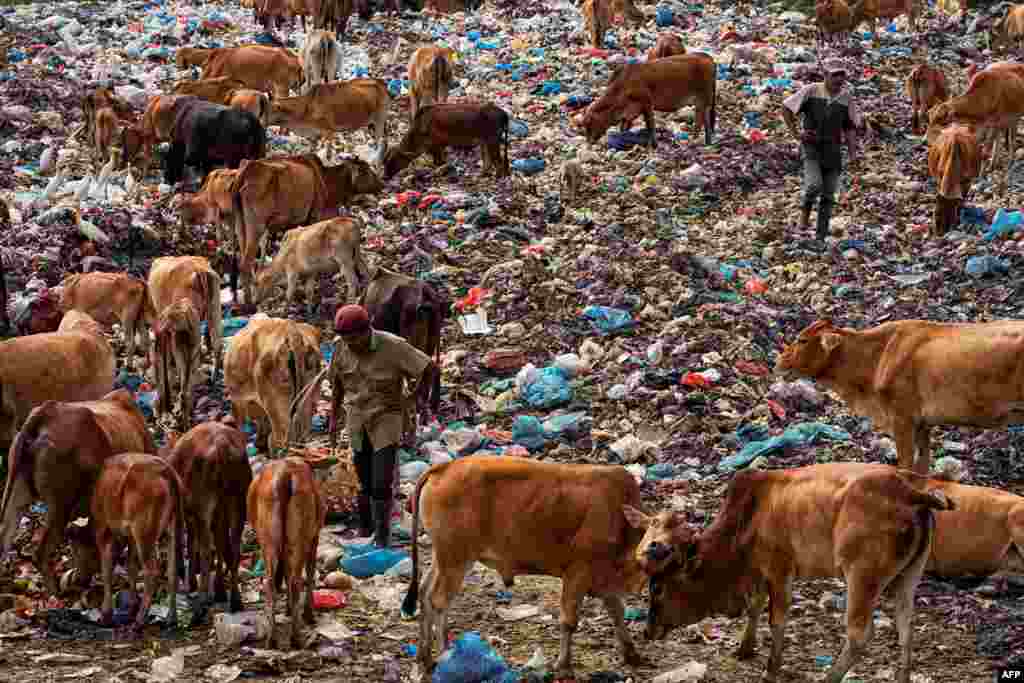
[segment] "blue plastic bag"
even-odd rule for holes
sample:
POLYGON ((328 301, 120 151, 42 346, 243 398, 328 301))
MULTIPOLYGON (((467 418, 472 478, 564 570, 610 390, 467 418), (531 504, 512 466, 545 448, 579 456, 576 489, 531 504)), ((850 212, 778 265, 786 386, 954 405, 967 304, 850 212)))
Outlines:
POLYGON ((512 436, 513 442, 522 446, 531 451, 540 450, 543 446, 545 441, 542 424, 539 419, 533 416, 524 415, 520 415, 515 418, 512 428, 512 436))
POLYGON ((1008 273, 1009 269, 1009 264, 1005 261, 994 256, 989 255, 972 257, 968 260, 965 267, 965 272, 970 276, 976 278, 982 278, 988 275, 1000 275, 1008 273))
POLYGON ((509 131, 510 136, 521 138, 526 137, 529 133, 529 127, 525 122, 515 119, 511 121, 510 120, 509 131))
POLYGON ((672 7, 663 5, 657 7, 656 14, 656 22, 658 27, 666 27, 671 26, 674 22, 674 11, 672 7))
POLYGON ((670 479, 676 476, 676 469, 674 465, 670 463, 658 463, 647 468, 645 476, 648 479, 659 480, 670 479))
POLYGON ((608 134, 608 144, 609 148, 621 151, 640 145, 648 145, 650 137, 648 133, 645 129, 640 131, 613 132, 608 134))
POLYGON ((544 170, 546 164, 544 160, 539 158, 530 158, 526 159, 517 159, 512 162, 513 169, 527 175, 533 175, 544 170))
POLYGON ((582 315, 589 320, 596 331, 603 335, 631 328, 636 325, 629 312, 625 310, 602 306, 590 305, 583 310, 582 315))
POLYGON ((983 236, 983 241, 991 241, 997 237, 1004 234, 1010 234, 1020 229, 1024 220, 1024 214, 1020 211, 1009 211, 999 208, 993 218, 992 224, 983 236))
POLYGON ((461 635, 454 641, 453 646, 441 655, 432 676, 432 683, 504 683, 510 670, 508 665, 477 632, 468 632, 461 635))
POLYGON ((745 466, 761 455, 782 450, 786 448, 811 444, 816 442, 823 437, 828 439, 845 441, 850 439, 850 434, 844 430, 817 422, 807 422, 793 425, 780 435, 766 440, 753 441, 746 444, 739 453, 725 458, 718 464, 718 470, 722 472, 729 472, 745 466))
POLYGON ((549 365, 541 370, 536 380, 525 388, 523 398, 529 406, 536 408, 552 408, 570 402, 573 394, 568 375, 562 369, 549 365))
POLYGON ((356 578, 366 578, 382 574, 396 564, 409 557, 408 553, 403 551, 389 548, 380 548, 371 544, 364 545, 353 545, 345 547, 346 555, 339 563, 343 571, 356 578))
POLYGON ((589 427, 592 420, 585 412, 574 412, 549 417, 543 424, 543 430, 546 435, 553 437, 564 437, 570 440, 574 440, 580 437, 583 432, 589 433, 589 427))

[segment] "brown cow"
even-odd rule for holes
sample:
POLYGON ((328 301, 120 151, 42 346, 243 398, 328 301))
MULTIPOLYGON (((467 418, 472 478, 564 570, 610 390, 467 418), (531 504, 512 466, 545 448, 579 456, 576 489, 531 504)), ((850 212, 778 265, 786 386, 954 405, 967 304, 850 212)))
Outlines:
POLYGON ((167 579, 169 598, 169 613, 166 619, 166 627, 177 629, 178 558, 183 556, 184 515, 183 510, 184 489, 178 475, 167 461, 158 456, 140 453, 124 453, 109 458, 103 463, 92 498, 90 523, 88 527, 72 527, 68 534, 74 544, 77 563, 86 576, 91 576, 99 565, 103 576, 104 595, 99 624, 111 625, 113 621, 113 571, 115 538, 127 536, 129 550, 128 579, 131 589, 135 591, 138 567, 143 569, 144 594, 132 628, 136 633, 141 632, 153 600, 159 569, 158 541, 168 533, 167 579))
MULTIPOLYGON (((0 326, 0 330, 5 331, 12 327, 8 311, 8 295, 6 279, 6 270, 2 251, 0 251, 0 326)), ((12 223, 10 215, 10 209, 5 201, 0 200, 0 231, 8 231, 12 229, 12 223)))
POLYGON ((937 184, 936 206, 934 212, 933 234, 940 237, 945 235, 948 230, 958 225, 961 205, 973 182, 980 175, 982 161, 980 148, 976 134, 969 126, 954 124, 943 129, 934 143, 929 145, 928 159, 930 172, 937 184))
POLYGON ((590 38, 591 43, 594 48, 600 49, 604 47, 604 36, 612 22, 611 0, 584 0, 582 7, 585 28, 590 38))
POLYGON ((310 26, 315 19, 320 11, 320 0, 288 0, 289 10, 293 20, 293 26, 295 17, 299 17, 301 20, 302 31, 307 31, 306 17, 310 17, 310 26))
POLYGON ((225 385, 231 396, 232 412, 238 425, 250 419, 257 427, 257 443, 265 448, 269 439, 269 448, 283 449, 293 442, 305 442, 311 429, 312 405, 308 403, 293 411, 300 393, 320 370, 320 330, 308 324, 257 314, 233 339, 227 350, 224 363, 225 385))
POLYGON ((420 108, 431 104, 447 102, 452 79, 452 62, 455 53, 451 48, 428 46, 424 46, 415 50, 408 64, 407 75, 410 84, 410 115, 413 120, 420 108))
POLYGON ((66 277, 61 284, 60 307, 63 313, 73 309, 85 312, 99 323, 109 327, 116 323, 120 324, 123 338, 127 349, 127 361, 129 365, 135 354, 136 343, 138 343, 145 360, 148 360, 150 341, 148 328, 155 320, 156 316, 144 281, 125 273, 94 272, 85 274, 73 274, 66 277))
POLYGON ((275 583, 280 591, 282 581, 286 583, 289 613, 292 624, 292 640, 300 645, 300 608, 305 622, 314 623, 312 597, 316 577, 315 568, 319 532, 323 525, 326 509, 311 468, 303 459, 294 456, 267 463, 249 487, 247 502, 249 521, 255 531, 262 550, 266 570, 263 581, 264 609, 268 624, 267 647, 273 643, 275 626, 274 603, 275 583), (302 592, 303 569, 305 572, 305 598, 303 607, 302 592))
POLYGON ((266 126, 270 114, 271 100, 267 93, 245 88, 230 91, 222 102, 227 106, 237 110, 250 112, 260 121, 261 125, 266 126))
POLYGON ((206 258, 189 256, 177 257, 159 257, 153 261, 149 274, 148 289, 158 317, 153 326, 156 349, 153 361, 157 380, 158 398, 153 410, 158 417, 171 412, 173 406, 170 367, 172 360, 177 369, 182 414, 178 425, 185 429, 191 419, 193 402, 193 385, 198 367, 201 348, 200 321, 207 321, 206 339, 214 368, 210 376, 211 383, 222 364, 221 280, 206 258))
MULTIPOLYGON (((208 421, 195 426, 174 443, 167 459, 179 476, 184 487, 184 505, 189 533, 189 587, 194 590, 195 573, 202 573, 200 592, 204 593, 208 603, 216 591, 218 601, 222 601, 226 582, 230 595, 230 611, 242 610, 242 601, 238 586, 238 571, 242 534, 246 519, 246 498, 253 476, 246 450, 246 437, 241 431, 220 422, 208 421)), ((193 616, 193 625, 199 623, 201 615, 198 610, 193 616)))
POLYGON ((921 9, 919 0, 863 0, 862 16, 858 16, 854 10, 854 29, 863 21, 867 21, 871 23, 873 39, 878 42, 877 20, 880 18, 885 19, 894 19, 902 15, 907 15, 911 31, 916 33, 916 23, 921 9))
POLYGON ((654 112, 673 112, 690 102, 696 107, 696 134, 704 128, 706 144, 711 144, 716 118, 716 89, 717 65, 709 55, 702 53, 689 53, 647 63, 627 64, 615 71, 604 94, 588 108, 580 123, 589 142, 596 143, 613 124, 619 122, 623 131, 627 131, 635 118, 643 114, 649 133, 649 143, 652 148, 656 146, 654 112))
POLYGON ((161 142, 169 142, 172 136, 175 118, 176 104, 188 97, 180 95, 158 95, 151 98, 140 121, 130 126, 124 126, 121 130, 121 147, 124 153, 122 161, 126 165, 133 165, 138 168, 141 180, 147 173, 152 161, 153 146, 161 142))
POLYGON ((287 127, 302 136, 327 142, 338 131, 355 130, 371 126, 378 149, 386 149, 386 125, 390 97, 385 83, 381 79, 367 78, 359 78, 318 84, 302 95, 273 100, 268 124, 287 127))
POLYGON ((172 90, 172 94, 179 95, 189 95, 220 104, 225 103, 231 93, 236 90, 247 88, 244 83, 229 76, 218 77, 195 80, 185 80, 176 82, 172 90))
POLYGON ((340 47, 333 32, 324 30, 315 30, 308 34, 304 43, 302 51, 302 59, 304 75, 303 94, 307 94, 316 85, 337 80, 339 68, 341 64, 340 47))
POLYGON ((231 243, 231 230, 233 226, 231 189, 240 169, 215 169, 207 175, 199 191, 191 194, 180 193, 176 204, 172 205, 184 225, 189 226, 213 224, 217 226, 219 241, 224 244, 231 243))
POLYGON ((906 81, 906 90, 912 106, 912 130, 915 134, 919 131, 920 120, 923 113, 926 121, 929 110, 934 106, 948 99, 949 95, 946 77, 942 70, 927 64, 920 64, 912 70, 906 81))
POLYGON ((626 505, 639 506, 641 497, 637 481, 623 467, 556 464, 509 456, 475 456, 432 467, 419 478, 413 500, 413 575, 402 609, 407 614, 415 613, 420 589, 424 591, 417 652, 429 682, 434 639, 447 644, 447 613, 462 584, 466 569, 477 560, 500 574, 507 588, 517 575, 538 574, 562 578, 560 654, 556 666, 558 678, 572 678, 571 643, 583 597, 589 594, 600 597, 611 617, 625 662, 633 667, 641 661, 626 626, 621 594, 640 592, 645 577, 634 555, 642 533, 632 528, 622 512, 626 505), (432 562, 423 584, 419 584, 418 540, 421 521, 432 542, 432 562))
POLYGON ((389 179, 405 168, 424 152, 429 152, 438 166, 445 164, 447 160, 447 150, 448 146, 481 146, 483 174, 493 168, 497 177, 509 176, 508 142, 509 114, 492 103, 487 104, 459 102, 432 105, 420 108, 398 147, 388 150, 383 159, 383 178, 389 179))
POLYGON ((348 299, 355 300, 368 279, 368 267, 361 253, 361 240, 363 224, 359 219, 340 217, 289 230, 285 235, 278 252, 269 266, 257 272, 255 280, 255 295, 257 301, 265 301, 273 286, 283 278, 286 282, 286 299, 294 304, 299 278, 306 279, 306 299, 311 315, 319 307, 319 300, 315 295, 320 274, 343 274, 348 286, 348 299))
POLYGON ((836 43, 840 37, 849 40, 850 33, 863 19, 863 11, 865 0, 861 0, 852 6, 844 0, 817 0, 815 4, 815 18, 818 29, 817 34, 817 40, 819 47, 826 43, 836 43))
POLYGON ((93 146, 93 155, 96 163, 102 165, 110 158, 111 146, 118 135, 118 120, 112 107, 103 107, 96 111, 95 116, 93 146))
POLYGON ((678 35, 673 33, 660 33, 655 45, 649 52, 647 56, 648 62, 658 59, 681 55, 686 53, 685 45, 682 38, 678 35))
POLYGON ((636 551, 636 558, 652 577, 646 638, 662 640, 672 628, 696 623, 708 616, 721 614, 735 618, 746 612, 747 624, 737 656, 744 659, 756 654, 757 626, 762 610, 769 605, 773 645, 763 681, 777 681, 780 672, 786 619, 792 600, 793 581, 797 578, 844 578, 847 587, 846 644, 825 676, 827 683, 839 683, 862 655, 873 633, 873 614, 886 590, 895 599, 895 619, 901 650, 897 682, 910 683, 913 598, 933 544, 936 510, 953 509, 953 504, 941 492, 927 493, 914 488, 916 476, 884 464, 829 463, 787 470, 738 472, 729 484, 723 504, 711 526, 703 530, 688 526, 681 514, 664 512, 652 517, 627 509, 631 524, 648 530, 636 551))
POLYGON ((989 31, 989 40, 990 48, 994 50, 1002 45, 1010 45, 1015 42, 1019 50, 1024 42, 1024 5, 1008 5, 1001 17, 991 24, 989 31))
POLYGON ((136 117, 136 113, 132 106, 125 100, 115 95, 108 87, 97 87, 82 99, 81 103, 85 127, 85 137, 90 143, 94 142, 96 135, 95 127, 96 119, 96 114, 100 109, 109 108, 113 110, 118 124, 132 123, 136 117))
POLYGON ((302 67, 300 58, 285 48, 281 48, 257 45, 247 45, 233 48, 218 48, 210 56, 203 69, 202 78, 206 79, 221 76, 229 76, 244 83, 247 87, 264 92, 272 92, 275 98, 288 98, 290 88, 299 86, 302 78, 302 67))
POLYGON ((343 38, 346 36, 347 24, 353 12, 354 6, 353 0, 320 0, 318 11, 314 16, 314 27, 319 30, 330 31, 343 38))
POLYGON ((243 162, 230 191, 235 237, 238 249, 238 266, 246 293, 246 302, 253 302, 252 282, 258 244, 265 243, 268 232, 328 219, 335 208, 349 204, 356 195, 378 192, 384 185, 367 162, 357 159, 348 159, 335 166, 325 166, 315 154, 243 162))
POLYGON ((837 392, 855 413, 870 417, 878 430, 891 434, 895 438, 899 466, 926 475, 930 468, 930 426, 944 424, 983 427, 999 427, 1020 422, 1024 416, 1019 410, 1024 393, 1018 379, 1019 358, 1024 341, 1024 322, 1009 321, 969 324, 950 324, 916 320, 893 321, 863 331, 834 327, 830 321, 820 320, 802 330, 794 343, 785 347, 777 360, 776 370, 814 379, 837 392))
POLYGON ((206 64, 214 50, 208 49, 185 47, 179 47, 175 53, 175 62, 178 69, 188 69, 194 67, 202 67, 206 64))
POLYGON ((0 558, 6 555, 14 538, 22 510, 35 500, 42 500, 47 507, 46 529, 35 550, 34 561, 51 596, 59 594, 58 584, 49 560, 63 538, 66 526, 76 514, 88 514, 90 495, 103 462, 113 455, 126 452, 156 453, 156 447, 146 427, 145 419, 128 390, 120 389, 107 394, 97 401, 70 402, 46 401, 31 411, 10 451, 6 484, 0 509, 0 558))
POLYGON ((112 390, 116 367, 114 352, 94 320, 89 327, 90 318, 84 313, 73 311, 64 314, 57 332, 33 334, 0 342, 0 448, 11 444, 17 431, 32 409, 47 400, 66 401, 97 400, 112 390))

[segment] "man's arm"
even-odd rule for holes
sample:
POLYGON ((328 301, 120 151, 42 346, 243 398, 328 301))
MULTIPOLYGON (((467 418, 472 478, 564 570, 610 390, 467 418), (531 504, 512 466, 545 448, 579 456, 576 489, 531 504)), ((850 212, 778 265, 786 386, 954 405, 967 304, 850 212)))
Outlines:
POLYGON ((337 343, 329 372, 332 390, 331 411, 329 423, 329 445, 332 450, 336 448, 337 440, 337 423, 339 414, 342 408, 344 397, 344 387, 335 363, 339 349, 337 343))
POLYGON ((815 85, 811 84, 802 88, 792 95, 783 100, 782 105, 782 112, 783 118, 791 134, 796 141, 800 143, 800 136, 797 124, 797 116, 803 109, 806 99, 813 89, 815 85))

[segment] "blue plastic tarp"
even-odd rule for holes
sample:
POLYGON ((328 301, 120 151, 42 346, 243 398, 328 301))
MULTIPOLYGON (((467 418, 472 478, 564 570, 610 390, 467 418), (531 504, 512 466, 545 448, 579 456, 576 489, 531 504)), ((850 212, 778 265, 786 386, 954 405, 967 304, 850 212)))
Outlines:
POLYGON ((719 471, 727 472, 742 468, 760 456, 788 448, 813 444, 823 438, 835 441, 845 441, 850 439, 850 434, 844 430, 818 422, 807 422, 793 425, 780 435, 766 440, 748 442, 739 453, 725 458, 718 465, 719 471))

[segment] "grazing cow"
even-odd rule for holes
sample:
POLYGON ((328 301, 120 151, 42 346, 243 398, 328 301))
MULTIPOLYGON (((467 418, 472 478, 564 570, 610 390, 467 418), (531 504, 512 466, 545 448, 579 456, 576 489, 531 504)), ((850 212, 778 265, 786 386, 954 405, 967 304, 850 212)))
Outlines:
POLYGON ((859 11, 851 6, 853 17, 852 28, 856 28, 863 21, 870 21, 872 34, 876 43, 878 39, 877 21, 879 18, 886 19, 894 19, 902 15, 907 15, 911 31, 917 33, 916 24, 920 11, 919 0, 863 0, 859 11))
POLYGON ((133 593, 136 586, 138 567, 143 568, 144 594, 131 629, 137 634, 142 631, 154 596, 159 569, 158 541, 167 533, 167 581, 169 597, 169 612, 164 623, 168 629, 177 629, 178 558, 183 556, 184 517, 183 508, 184 491, 178 475, 166 460, 156 455, 137 453, 124 453, 107 458, 102 466, 91 501, 91 519, 88 527, 71 527, 68 534, 73 542, 77 564, 84 575, 91 576, 99 566, 103 575, 104 595, 99 624, 108 626, 113 623, 113 583, 114 543, 117 538, 127 538, 129 550, 128 581, 133 593))
POLYGON ((623 20, 637 25, 641 25, 647 20, 647 16, 638 8, 634 4, 633 0, 611 0, 611 11, 613 18, 621 16, 623 20))
POLYGON ((432 467, 419 478, 413 499, 413 575, 402 608, 408 614, 415 613, 420 589, 423 593, 418 656, 428 681, 434 642, 447 643, 447 613, 462 584, 466 570, 477 560, 500 574, 506 587, 511 587, 517 575, 537 574, 562 578, 560 651, 556 666, 557 678, 573 678, 571 644, 582 600, 587 594, 600 597, 611 617, 625 662, 632 667, 641 661, 624 621, 623 594, 640 592, 645 578, 635 556, 642 533, 632 528, 624 516, 624 506, 639 506, 641 497, 638 483, 623 467, 557 464, 516 457, 475 456, 432 467), (421 522, 432 542, 432 564, 420 586, 417 540, 421 522))
POLYGON ((224 101, 226 106, 239 111, 246 111, 254 115, 259 121, 261 125, 266 126, 269 118, 271 99, 266 93, 246 88, 241 88, 229 92, 224 101))
POLYGON ((338 36, 344 38, 346 34, 347 24, 353 12, 353 0, 320 0, 319 10, 314 16, 314 25, 316 29, 334 32, 338 36))
POLYGON ((1010 45, 1015 43, 1018 49, 1022 47, 1024 40, 1024 5, 1006 3, 1002 15, 991 24, 989 31, 989 40, 990 48, 994 50, 1003 45, 1010 45))
POLYGON ((104 107, 96 110, 95 115, 93 145, 93 155, 96 163, 102 165, 110 158, 111 146, 118 135, 118 120, 112 107, 104 107))
POLYGON ((299 410, 293 411, 300 393, 320 370, 320 331, 311 325, 258 314, 232 340, 225 355, 225 385, 231 396, 232 412, 238 425, 250 419, 257 427, 257 443, 264 447, 269 439, 270 448, 283 449, 293 442, 305 442, 311 429, 312 404, 303 404, 299 410))
POLYGON ((122 124, 129 124, 133 122, 136 116, 134 109, 127 101, 115 95, 108 87, 98 87, 82 98, 81 103, 85 125, 85 139, 94 144, 96 137, 96 115, 99 110, 108 108, 113 110, 116 118, 115 124, 118 128, 122 124))
POLYGON ((189 69, 195 67, 201 68, 206 64, 214 50, 188 47, 179 47, 175 53, 175 62, 178 69, 189 69))
POLYGON ((930 426, 944 424, 981 427, 999 427, 1024 421, 1020 408, 1024 393, 1018 379, 1020 350, 1024 344, 1024 322, 1015 321, 963 324, 951 324, 914 320, 888 322, 862 331, 836 327, 828 320, 819 320, 801 331, 795 342, 782 350, 775 370, 814 379, 837 392, 855 413, 870 417, 878 430, 891 434, 896 442, 899 467, 927 474, 930 468, 930 426))
POLYGON ((244 83, 248 87, 256 90, 273 93, 275 99, 288 97, 290 89, 299 85, 302 78, 302 66, 300 58, 285 48, 254 45, 248 45, 234 48, 218 48, 210 57, 203 69, 202 78, 206 79, 221 76, 229 76, 244 83))
POLYGON ((121 129, 121 142, 120 146, 123 151, 122 161, 125 166, 134 165, 139 169, 140 179, 145 177, 151 164, 153 147, 160 142, 169 142, 172 136, 178 102, 187 97, 179 95, 158 95, 151 98, 140 121, 133 125, 125 126, 121 129))
POLYGON ((247 88, 244 83, 229 76, 211 78, 180 81, 175 84, 172 90, 172 94, 195 96, 207 101, 219 104, 225 103, 231 93, 236 90, 247 88))
POLYGON ((584 173, 580 164, 576 161, 571 160, 564 163, 561 170, 560 179, 561 198, 563 203, 575 203, 578 192, 584 181, 584 173))
POLYGON ((264 156, 266 141, 265 130, 257 117, 248 111, 241 111, 205 101, 195 97, 183 97, 175 104, 175 114, 171 137, 171 145, 166 159, 165 182, 172 186, 182 179, 185 165, 196 167, 203 178, 215 165, 223 164, 236 169, 243 159, 259 159, 264 156))
POLYGON ((696 134, 704 128, 706 144, 711 144, 716 120, 716 89, 717 67, 713 59, 704 53, 688 53, 647 63, 627 64, 615 71, 604 94, 587 109, 580 122, 589 142, 596 143, 612 125, 619 121, 623 132, 628 131, 633 119, 642 114, 649 132, 649 143, 652 148, 656 146, 654 112, 673 112, 691 102, 696 108, 696 134))
POLYGON ((248 302, 253 302, 252 284, 258 244, 265 242, 268 232, 306 224, 330 218, 337 207, 349 204, 356 195, 377 192, 384 186, 368 163, 359 159, 348 159, 335 166, 325 166, 315 154, 245 162, 229 190, 238 252, 238 266, 248 302))
POLYGON ((594 48, 600 49, 604 47, 604 36, 612 22, 611 0, 584 0, 582 7, 585 29, 590 38, 591 43, 594 48))
POLYGON ((304 95, 273 100, 269 124, 284 126, 304 137, 316 139, 326 142, 337 132, 372 126, 378 150, 386 149, 386 125, 390 96, 383 80, 370 78, 358 78, 345 81, 322 83, 312 87, 304 95))
POLYGON ((416 158, 426 152, 431 154, 437 167, 447 162, 447 150, 449 146, 481 146, 483 174, 493 168, 498 178, 510 175, 508 154, 509 128, 509 114, 492 103, 459 103, 436 104, 420 108, 398 147, 388 150, 383 159, 383 178, 389 179, 412 163, 416 158))
POLYGON ((306 18, 310 17, 311 26, 320 11, 320 4, 321 0, 288 0, 289 10, 293 20, 293 27, 295 17, 301 18, 301 24, 303 32, 307 32, 307 25, 306 18))
POLYGON ((127 364, 134 358, 137 341, 145 359, 149 353, 149 327, 156 320, 145 282, 126 273, 95 272, 84 274, 71 274, 61 282, 60 311, 78 310, 88 314, 99 323, 109 327, 116 323, 120 324, 124 342, 127 348, 127 364))
POLYGON ((912 70, 906 81, 906 90, 912 106, 912 131, 915 133, 919 132, 920 120, 923 113, 926 122, 929 110, 934 106, 948 99, 949 95, 946 77, 942 70, 927 64, 920 64, 912 70))
POLYGON ((264 609, 268 626, 266 645, 270 648, 274 640, 275 619, 274 610, 275 584, 280 591, 282 582, 286 584, 293 643, 300 645, 300 610, 305 623, 314 624, 312 597, 316 577, 315 566, 319 533, 324 521, 326 509, 311 468, 302 458, 289 457, 267 463, 250 485, 247 500, 249 521, 255 532, 262 551, 266 571, 263 580, 264 609), (302 599, 303 569, 305 573, 305 600, 302 599))
POLYGON ((955 501, 956 510, 936 513, 936 529, 930 557, 925 570, 944 577, 996 575, 997 580, 1002 580, 1005 574, 1024 574, 1024 497, 994 488, 967 485, 932 477, 925 486, 928 491, 939 490, 949 499, 955 501))
POLYGON ((747 616, 747 624, 737 656, 744 659, 755 655, 757 625, 762 611, 769 605, 772 636, 771 653, 763 681, 777 681, 781 667, 785 623, 792 599, 792 585, 795 578, 844 578, 847 585, 846 644, 824 678, 830 683, 839 683, 862 655, 873 633, 873 614, 884 591, 893 595, 901 651, 897 682, 910 682, 913 598, 933 544, 936 511, 955 507, 942 493, 927 493, 914 488, 916 476, 884 464, 830 463, 787 470, 738 472, 732 480, 713 524, 702 531, 687 525, 681 515, 667 511, 651 517, 633 509, 626 511, 631 524, 648 530, 636 551, 636 559, 652 577, 646 638, 662 640, 673 627, 690 625, 712 615, 747 616))
POLYGON ((57 332, 33 334, 0 342, 0 449, 11 444, 17 431, 32 409, 47 400, 64 401, 80 401, 97 400, 112 390, 116 367, 116 360, 112 349, 96 323, 84 313, 73 311, 64 314, 57 332))
POLYGON ((177 370, 182 414, 178 425, 184 430, 191 419, 193 400, 193 385, 198 367, 201 347, 200 322, 206 320, 206 339, 214 368, 210 378, 211 383, 222 364, 221 280, 206 258, 186 256, 182 257, 159 257, 153 261, 149 274, 148 287, 157 319, 153 326, 156 349, 153 361, 157 379, 158 397, 153 410, 158 417, 171 412, 173 406, 170 363, 173 362, 177 370))
POLYGON ((866 0, 862 0, 851 7, 845 0, 818 0, 815 4, 815 18, 818 29, 817 34, 817 42, 819 47, 827 43, 834 44, 841 38, 848 40, 850 33, 857 25, 863 21, 863 8, 866 0))
POLYGON ((216 169, 207 175, 199 191, 195 193, 179 193, 176 203, 171 206, 176 210, 183 225, 188 226, 207 225, 211 224, 217 227, 218 240, 225 245, 231 244, 233 227, 231 187, 239 173, 239 169, 216 169))
POLYGON ((410 84, 410 115, 413 120, 420 108, 431 104, 447 102, 452 79, 452 60, 455 54, 451 48, 425 46, 417 49, 410 59, 407 69, 410 84))
POLYGON ((271 292, 272 287, 282 279, 286 280, 286 299, 294 304, 299 278, 306 279, 306 301, 311 315, 318 309, 319 301, 315 296, 320 274, 343 274, 348 286, 348 299, 355 300, 368 278, 368 267, 362 255, 361 248, 362 223, 359 219, 339 217, 310 225, 291 229, 285 235, 278 252, 269 266, 257 272, 255 280, 255 295, 257 301, 265 301, 271 292))
POLYGON ((307 94, 316 85, 336 80, 341 65, 340 48, 333 32, 324 30, 314 30, 307 35, 302 52, 303 71, 304 75, 303 94, 307 94))
POLYGON ((940 237, 945 235, 948 230, 958 225, 961 205, 973 182, 980 175, 982 161, 981 152, 976 134, 969 126, 954 124, 943 129, 934 143, 929 145, 928 159, 930 172, 937 184, 936 206, 934 212, 933 234, 940 237))
POLYGON ((686 52, 685 45, 682 38, 678 35, 673 33, 660 33, 655 45, 649 52, 647 56, 647 61, 650 62, 659 59, 680 55, 684 55, 686 52))
POLYGON ((241 431, 220 422, 208 421, 195 426, 174 443, 167 460, 178 474, 184 487, 184 506, 188 528, 189 568, 189 588, 194 591, 196 572, 201 573, 200 592, 204 593, 207 601, 217 592, 217 601, 225 600, 225 582, 230 593, 230 611, 242 610, 242 602, 238 586, 238 572, 242 534, 246 519, 246 498, 253 476, 246 449, 246 437, 241 431))
POLYGON ((113 455, 126 452, 156 453, 156 447, 146 427, 145 419, 128 390, 118 389, 95 401, 70 402, 46 401, 32 410, 15 440, 10 452, 6 484, 0 509, 0 558, 6 555, 14 538, 23 509, 36 500, 42 500, 47 509, 46 527, 42 538, 35 550, 34 561, 51 596, 56 596, 60 590, 49 560, 62 541, 66 525, 78 514, 88 514, 90 498, 103 461, 113 455))

